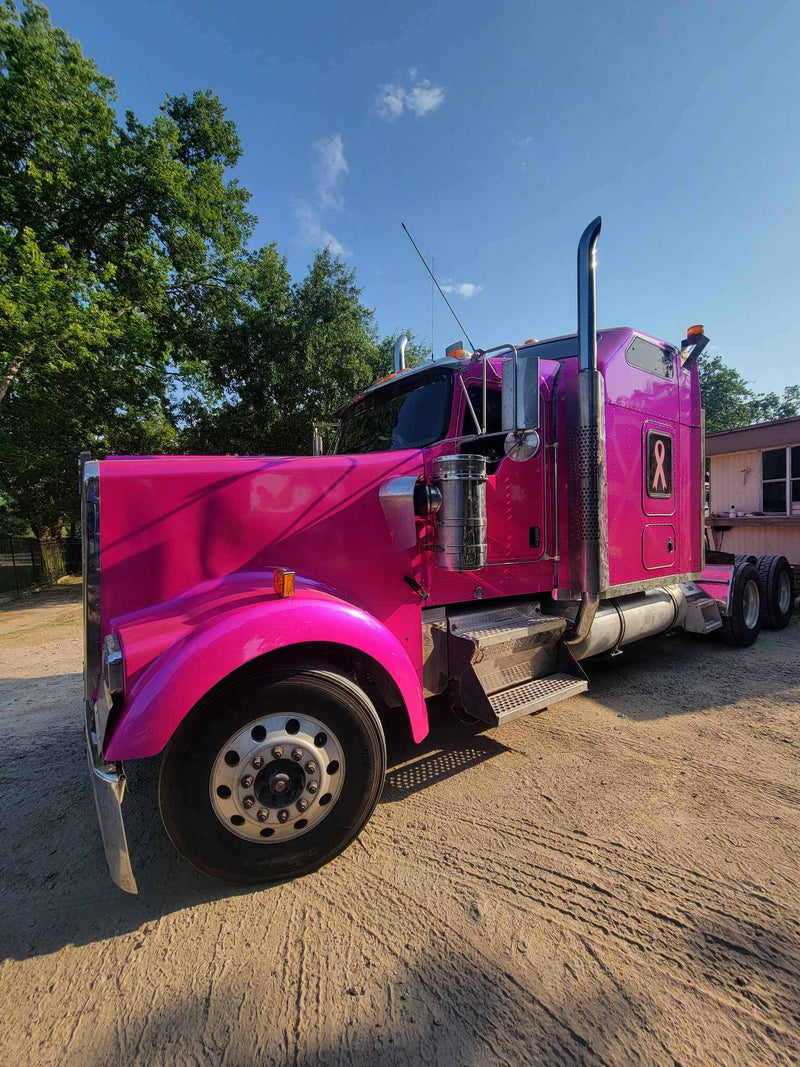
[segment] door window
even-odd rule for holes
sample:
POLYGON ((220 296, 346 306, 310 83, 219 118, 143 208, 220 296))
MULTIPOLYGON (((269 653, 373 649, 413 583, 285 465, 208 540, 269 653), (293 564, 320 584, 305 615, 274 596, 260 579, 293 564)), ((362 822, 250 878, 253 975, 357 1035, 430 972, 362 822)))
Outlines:
MULTIPOLYGON (((500 389, 487 386, 487 420, 486 431, 487 435, 495 434, 497 436, 483 436, 471 441, 462 442, 460 451, 466 454, 481 455, 487 457, 487 471, 492 473, 504 455, 502 428, 502 394, 500 389)), ((469 399, 479 420, 482 418, 483 388, 482 384, 471 384, 467 389, 469 399)), ((465 403, 462 433, 467 433, 474 423, 465 403)))

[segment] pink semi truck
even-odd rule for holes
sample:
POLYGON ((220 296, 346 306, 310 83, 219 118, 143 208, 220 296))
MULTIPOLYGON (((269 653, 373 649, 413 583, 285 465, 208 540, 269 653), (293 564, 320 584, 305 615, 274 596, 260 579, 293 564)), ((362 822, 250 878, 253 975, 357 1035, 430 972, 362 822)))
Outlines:
POLYGON ((357 836, 377 804, 386 770, 385 722, 400 716, 418 743, 428 732, 427 698, 444 693, 460 715, 495 727, 588 689, 581 661, 676 627, 747 646, 763 624, 786 625, 780 593, 785 560, 757 569, 750 560, 705 559, 703 526, 704 436, 696 357, 707 342, 701 327, 690 330, 680 349, 630 328, 595 330, 594 250, 601 226, 598 218, 584 232, 578 249, 578 334, 471 353, 460 350, 421 367, 404 369, 402 340, 395 351, 395 372, 341 409, 334 453, 302 457, 81 457, 84 575, 86 740, 98 816, 111 876, 124 891, 137 891, 123 825, 124 762, 161 754, 159 797, 164 826, 177 849, 199 869, 230 882, 260 884, 306 874, 332 859, 357 836))

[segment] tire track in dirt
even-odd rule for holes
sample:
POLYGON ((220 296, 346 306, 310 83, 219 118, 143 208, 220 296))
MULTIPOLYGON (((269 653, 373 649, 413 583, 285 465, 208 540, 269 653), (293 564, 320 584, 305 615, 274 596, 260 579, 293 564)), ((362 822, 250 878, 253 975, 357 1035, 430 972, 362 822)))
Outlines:
MULTIPOLYGON (((513 857, 513 869, 482 848, 472 848, 466 837, 455 852, 437 849, 435 840, 426 850, 427 839, 422 834, 407 839, 416 842, 416 855, 427 862, 437 862, 464 889, 500 892, 505 900, 523 911, 547 909, 580 935, 589 929, 593 938, 616 942, 618 952, 629 956, 632 950, 650 966, 649 957, 656 956, 666 967, 670 979, 686 986, 688 975, 693 986, 707 987, 708 993, 725 1010, 739 1017, 742 1025, 755 1024, 765 1035, 780 1034, 783 1040, 796 1041, 783 1020, 797 1020, 800 1001, 800 968, 787 940, 762 928, 755 929, 749 943, 741 943, 711 927, 703 929, 702 918, 685 911, 670 911, 670 901, 652 897, 653 883, 627 876, 628 899, 596 863, 588 878, 527 858, 513 857), (758 934, 771 937, 767 944, 758 934)), ((678 875, 672 903, 679 897, 682 880, 678 875)), ((728 914, 736 924, 741 916, 735 909, 728 914)), ((398 844, 396 831, 386 835, 398 844)))
POLYGON ((766 797, 793 808, 800 808, 800 788, 789 784, 744 773, 735 766, 710 763, 704 758, 691 758, 662 746, 655 751, 645 743, 639 744, 636 739, 620 737, 614 730, 593 729, 584 725, 576 725, 569 729, 564 729, 550 721, 546 725, 547 734, 554 739, 560 739, 570 751, 576 742, 595 747, 602 745, 609 755, 632 754, 639 760, 662 766, 672 764, 685 771, 690 765, 692 777, 699 782, 718 787, 728 782, 730 793, 740 797, 750 797, 762 803, 766 797))
MULTIPOLYGON (((474 1044, 482 1048, 492 1064, 506 1064, 511 1067, 520 1062, 560 1062, 590 1063, 606 1067, 612 1066, 573 1026, 507 971, 501 971, 480 947, 465 945, 465 933, 420 900, 396 899, 397 887, 390 880, 371 871, 361 871, 355 891, 361 901, 360 914, 373 916, 370 921, 361 920, 361 927, 372 937, 377 948, 403 969, 413 966, 415 982, 425 990, 433 1004, 454 1015, 474 1044), (516 1034, 521 1013, 536 1029, 537 1042, 530 1033, 526 1042, 536 1048, 536 1057, 526 1057, 512 1039, 516 1034), (469 994, 478 984, 488 995, 477 1018, 460 1009, 460 1003, 476 1003, 469 994), (407 956, 393 946, 398 929, 428 949, 413 951, 411 944, 406 944, 407 956), (459 968, 451 967, 452 960, 459 961, 459 968), (508 1042, 508 1048, 499 1047, 498 1042, 508 1042), (446 1005, 441 999, 446 988, 446 1005)), ((323 898, 330 908, 345 913, 341 900, 337 896, 326 893, 323 898)))

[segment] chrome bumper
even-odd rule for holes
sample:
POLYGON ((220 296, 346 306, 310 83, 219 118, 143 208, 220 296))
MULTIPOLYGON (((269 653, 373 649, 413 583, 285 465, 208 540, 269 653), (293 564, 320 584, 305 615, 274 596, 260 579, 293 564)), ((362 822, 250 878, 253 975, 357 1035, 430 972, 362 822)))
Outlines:
POLYGON ((91 702, 87 701, 85 708, 85 733, 88 762, 98 820, 109 870, 112 878, 119 888, 131 894, 137 894, 138 890, 131 866, 121 809, 125 786, 125 780, 121 764, 105 762, 100 754, 94 724, 94 714, 91 702))

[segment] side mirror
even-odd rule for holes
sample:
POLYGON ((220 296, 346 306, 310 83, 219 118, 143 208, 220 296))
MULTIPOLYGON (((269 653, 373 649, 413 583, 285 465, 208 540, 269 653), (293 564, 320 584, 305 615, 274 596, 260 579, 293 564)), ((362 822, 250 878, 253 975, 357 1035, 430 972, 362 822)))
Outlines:
POLYGON ((502 363, 502 429, 507 432, 538 429, 539 425, 539 359, 537 353, 519 354, 517 359, 509 358, 502 363))

